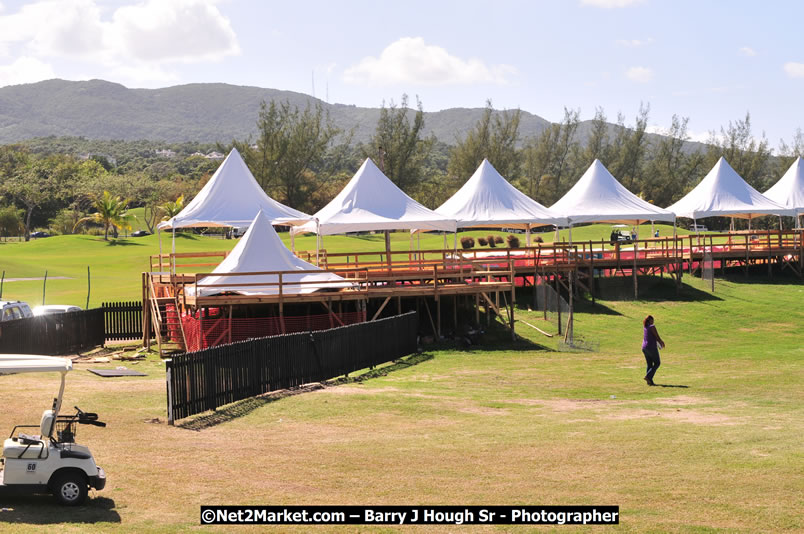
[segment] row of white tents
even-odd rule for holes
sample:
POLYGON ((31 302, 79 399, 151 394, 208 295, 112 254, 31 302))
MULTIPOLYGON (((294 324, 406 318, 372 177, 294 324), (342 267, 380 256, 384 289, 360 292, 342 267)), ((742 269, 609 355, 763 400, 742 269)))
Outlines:
POLYGON ((781 180, 763 196, 744 181, 722 158, 696 188, 669 208, 662 209, 634 195, 615 179, 600 161, 596 160, 567 194, 548 209, 510 185, 486 159, 464 186, 436 210, 430 210, 408 196, 391 182, 368 158, 343 190, 328 204, 312 217, 271 199, 258 184, 238 152, 234 148, 199 194, 175 217, 158 225, 160 230, 190 227, 250 227, 245 235, 228 256, 198 288, 198 297, 228 291, 243 294, 274 294, 279 291, 277 275, 225 276, 232 273, 252 273, 273 271, 298 272, 294 275, 283 275, 283 293, 301 293, 348 286, 349 282, 331 273, 316 274, 317 267, 298 258, 283 245, 271 224, 292 225, 291 235, 309 232, 326 235, 363 231, 403 230, 456 232, 458 228, 487 227, 509 227, 526 229, 547 225, 562 227, 594 222, 675 222, 676 216, 694 218, 721 216, 751 218, 767 214, 796 216, 804 213, 804 165, 799 157, 781 180))
POLYGON ((292 234, 309 232, 325 235, 362 231, 405 230, 429 230, 455 232, 459 228, 484 227, 511 227, 528 229, 548 225, 564 227, 593 222, 639 222, 656 221, 673 222, 677 216, 695 219, 716 216, 723 216, 751 219, 763 215, 794 216, 804 214, 804 164, 799 157, 783 177, 763 195, 747 184, 722 157, 703 180, 684 197, 666 209, 653 205, 630 192, 614 178, 599 160, 595 160, 581 178, 558 202, 547 208, 515 188, 485 159, 469 180, 448 200, 437 209, 431 210, 412 199, 392 183, 370 159, 366 160, 347 185, 330 203, 311 216, 271 199, 258 184, 235 148, 197 196, 177 216, 159 225, 160 230, 202 226, 244 227, 249 225, 260 210, 274 223, 293 226, 292 234))

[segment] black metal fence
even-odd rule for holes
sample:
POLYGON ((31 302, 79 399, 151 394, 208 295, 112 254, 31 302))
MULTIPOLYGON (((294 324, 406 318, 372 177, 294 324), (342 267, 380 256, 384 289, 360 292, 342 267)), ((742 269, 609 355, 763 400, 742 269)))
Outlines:
POLYGON ((415 311, 399 316, 327 330, 266 337, 211 348, 196 352, 183 354, 166 361, 167 373, 168 418, 169 422, 219 407, 232 402, 272 391, 324 380, 397 359, 415 352, 417 345, 417 316, 415 311))
POLYGON ((132 301, 130 302, 106 302, 102 303, 102 307, 104 314, 104 318, 106 339, 111 340, 117 340, 140 339, 143 337, 142 322, 142 301, 132 301))
POLYGON ((38 354, 51 355, 68 354, 90 349, 104 344, 105 338, 103 309, 98 309, 81 311, 0 322, 0 353, 38 354))

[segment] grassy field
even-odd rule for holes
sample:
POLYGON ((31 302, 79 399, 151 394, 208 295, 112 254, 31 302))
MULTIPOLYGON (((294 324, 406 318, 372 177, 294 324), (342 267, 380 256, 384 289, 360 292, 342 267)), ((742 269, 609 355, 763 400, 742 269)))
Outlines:
MULTIPOLYGON (((78 441, 89 444, 110 481, 85 507, 67 510, 52 504, 49 497, 14 498, 0 505, 0 531, 25 532, 44 525, 65 532, 105 531, 162 532, 193 530, 226 532, 233 529, 199 527, 200 504, 604 504, 621 506, 621 525, 606 529, 622 532, 801 532, 804 482, 804 334, 804 285, 797 279, 718 279, 714 295, 689 276, 679 298, 668 280, 654 282, 647 301, 598 300, 597 304, 581 303, 575 329, 600 345, 600 352, 557 353, 556 342, 519 323, 516 330, 524 339, 514 344, 490 344, 467 351, 443 346, 389 367, 380 376, 279 399, 263 398, 243 402, 175 428, 165 424, 164 366, 154 357, 135 366, 148 377, 103 379, 86 372, 80 363, 69 378, 65 404, 99 412, 109 428, 81 427, 78 441), (650 312, 667 344, 654 388, 643 383, 644 359, 640 351, 641 319, 650 312)), ((58 386, 56 376, 0 376, 0 428, 37 421, 58 386)), ((543 530, 535 527, 463 527, 427 527, 427 532, 543 530)), ((534 313, 519 309, 518 317, 546 329, 551 328, 534 313)), ((403 529, 367 526, 320 530, 387 532, 403 529)), ((282 527, 277 532, 303 532, 310 529, 282 527)), ((574 527, 547 528, 562 532, 577 531, 574 527)))
MULTIPOLYGON (((88 235, 65 235, 23 242, 0 242, 0 273, 5 272, 6 281, 3 285, 2 296, 3 300, 23 300, 34 306, 42 303, 45 285, 45 302, 51 304, 69 304, 85 307, 89 288, 89 307, 96 307, 105 301, 139 300, 141 296, 141 272, 149 270, 149 257, 159 253, 159 241, 156 235, 138 238, 126 238, 104 241, 102 236, 88 235), (28 281, 7 281, 12 278, 36 278, 28 281), (46 286, 42 279, 47 271, 48 279, 46 286), (87 267, 91 272, 88 289, 87 267)), ((380 234, 360 236, 324 236, 323 248, 332 252, 375 252, 384 250, 384 236, 380 234)), ((176 239, 176 252, 229 251, 238 241, 215 237, 179 233, 176 239)), ((573 229, 573 240, 607 239, 611 229, 609 225, 594 225, 573 229)), ((410 235, 406 232, 391 233, 393 250, 406 251, 410 249, 410 235)), ((444 237, 425 233, 421 238, 421 249, 442 249, 444 237)), ((296 239, 296 250, 315 250, 315 237, 307 236, 296 239)), ((458 234, 462 236, 510 235, 501 232, 471 231, 458 234)), ((163 253, 171 250, 171 234, 163 234, 162 239, 163 253)), ((672 235, 672 226, 658 226, 663 235, 672 235)), ((552 242, 555 236, 553 232, 539 234, 547 242, 552 242)), ((568 230, 562 230, 558 239, 568 239, 568 230)), ((281 238, 290 247, 290 238, 285 232, 281 238)), ((448 235, 448 246, 452 246, 452 236, 448 235)), ((518 235, 523 245, 526 236, 518 235)))

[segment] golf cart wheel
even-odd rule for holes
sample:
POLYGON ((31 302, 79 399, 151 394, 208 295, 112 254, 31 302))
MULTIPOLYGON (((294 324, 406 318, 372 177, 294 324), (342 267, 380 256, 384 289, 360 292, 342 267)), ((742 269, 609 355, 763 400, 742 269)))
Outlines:
POLYGON ((57 477, 52 485, 53 494, 60 503, 67 506, 76 506, 82 504, 87 497, 88 489, 85 475, 74 472, 68 472, 57 477))

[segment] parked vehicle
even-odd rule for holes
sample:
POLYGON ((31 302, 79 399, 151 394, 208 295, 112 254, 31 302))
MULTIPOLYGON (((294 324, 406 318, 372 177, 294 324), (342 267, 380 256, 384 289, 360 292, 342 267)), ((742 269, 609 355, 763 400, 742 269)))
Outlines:
POLYGON ((50 237, 49 233, 45 231, 35 231, 37 232, 32 232, 29 237, 36 238, 43 238, 50 237))
POLYGON ((33 372, 57 372, 61 374, 61 384, 58 395, 53 401, 51 409, 44 410, 39 425, 16 425, 3 445, 3 467, 0 471, 0 494, 37 493, 51 493, 61 504, 72 506, 80 505, 86 498, 90 487, 101 491, 106 485, 106 476, 104 470, 96 464, 93 456, 88 447, 74 443, 77 426, 82 424, 106 427, 105 423, 98 421, 97 414, 84 412, 76 406, 74 415, 60 415, 66 375, 72 368, 72 361, 68 359, 31 355, 1 354, 0 359, 0 375, 33 372), (30 428, 38 429, 39 435, 26 434, 18 430, 30 428))
POLYGON ((81 307, 70 305, 57 305, 54 304, 50 305, 44 305, 36 306, 33 310, 33 315, 36 316, 50 315, 80 311, 82 311, 81 307))
POLYGON ((610 236, 610 244, 615 245, 613 244, 619 243, 623 244, 628 244, 633 242, 632 234, 626 231, 622 231, 621 228, 628 228, 628 226, 623 224, 617 224, 612 226, 612 230, 610 236))
POLYGON ((20 301, 0 301, 0 322, 17 319, 33 317, 32 311, 30 307, 26 302, 20 301))
POLYGON ((690 231, 694 233, 702 232, 706 232, 708 231, 707 226, 694 224, 690 226, 690 231))
POLYGON ((146 230, 138 230, 136 231, 131 233, 131 237, 141 237, 151 235, 151 233, 146 230))

